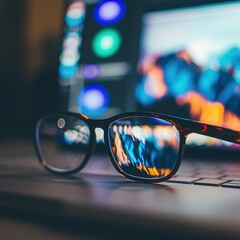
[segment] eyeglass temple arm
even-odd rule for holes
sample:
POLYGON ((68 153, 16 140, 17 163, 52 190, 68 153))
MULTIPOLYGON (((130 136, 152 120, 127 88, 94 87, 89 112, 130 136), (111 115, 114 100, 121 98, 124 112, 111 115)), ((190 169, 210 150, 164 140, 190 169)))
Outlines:
POLYGON ((191 121, 189 121, 188 124, 189 126, 183 130, 183 134, 184 132, 186 136, 187 135, 191 133, 196 133, 207 136, 217 138, 222 140, 227 141, 238 144, 240 144, 240 132, 232 130, 225 128, 207 124, 191 121))

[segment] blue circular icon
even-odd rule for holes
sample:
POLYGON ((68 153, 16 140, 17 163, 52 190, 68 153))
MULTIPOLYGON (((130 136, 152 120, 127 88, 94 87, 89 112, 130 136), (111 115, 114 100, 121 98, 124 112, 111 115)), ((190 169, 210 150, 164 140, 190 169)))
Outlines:
POLYGON ((77 98, 77 104, 81 112, 82 113, 90 117, 97 117, 101 115, 106 112, 109 106, 110 100, 109 94, 108 92, 103 86, 95 84, 85 86, 80 92, 77 98))
POLYGON ((94 13, 95 20, 101 25, 105 26, 109 26, 114 24, 120 21, 124 15, 125 13, 126 8, 124 3, 120 0, 102 0, 96 7, 94 13))

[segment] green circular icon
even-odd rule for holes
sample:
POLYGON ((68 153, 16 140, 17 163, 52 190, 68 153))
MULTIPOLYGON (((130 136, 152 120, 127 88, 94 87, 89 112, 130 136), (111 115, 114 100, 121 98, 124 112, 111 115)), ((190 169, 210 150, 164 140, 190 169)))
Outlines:
POLYGON ((121 42, 121 38, 119 33, 115 29, 109 28, 102 30, 95 35, 92 46, 94 52, 98 57, 102 58, 106 58, 110 57, 115 54, 118 50, 120 46, 121 42))

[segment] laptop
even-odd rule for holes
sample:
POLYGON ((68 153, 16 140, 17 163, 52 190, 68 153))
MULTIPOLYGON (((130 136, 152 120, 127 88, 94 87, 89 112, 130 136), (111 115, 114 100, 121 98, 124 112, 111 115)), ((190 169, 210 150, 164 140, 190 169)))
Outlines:
MULTIPOLYGON (((59 109, 82 113, 90 117, 99 119, 130 111, 147 111, 164 113, 200 121, 237 130, 239 129, 239 49, 238 23, 240 18, 238 1, 214 1, 210 0, 186 1, 154 0, 150 1, 104 0, 91 0, 81 1, 66 1, 63 31, 62 44, 59 54, 59 79, 59 109)), ((102 148, 101 134, 99 132, 97 151, 82 173, 64 177, 45 172, 38 163, 31 141, 24 150, 21 146, 11 155, 4 147, 1 153, 0 200, 3 216, 25 222, 27 230, 39 224, 44 230, 40 234, 48 233, 52 236, 59 236, 73 239, 80 236, 93 239, 106 238, 133 238, 140 239, 160 237, 190 239, 216 239, 239 239, 240 235, 239 221, 240 217, 240 180, 239 147, 233 144, 193 134, 188 140, 182 166, 174 178, 161 184, 146 184, 129 181, 116 173, 102 148)))

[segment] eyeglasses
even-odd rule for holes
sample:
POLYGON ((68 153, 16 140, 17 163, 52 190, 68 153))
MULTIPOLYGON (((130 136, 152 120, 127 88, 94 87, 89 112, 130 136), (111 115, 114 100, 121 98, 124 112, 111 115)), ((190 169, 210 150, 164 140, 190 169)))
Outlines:
POLYGON ((180 166, 186 140, 187 136, 192 133, 196 133, 216 138, 234 143, 240 144, 240 133, 232 130, 207 124, 167 115, 152 113, 130 113, 122 114, 106 119, 90 119, 83 115, 76 113, 60 113, 46 116, 39 120, 36 127, 35 140, 36 153, 42 166, 53 173, 64 174, 70 174, 78 172, 85 166, 88 161, 96 143, 96 130, 101 128, 104 132, 104 141, 108 149, 110 159, 113 165, 118 172, 128 178, 134 180, 148 182, 159 182, 167 180, 174 176, 180 166))

